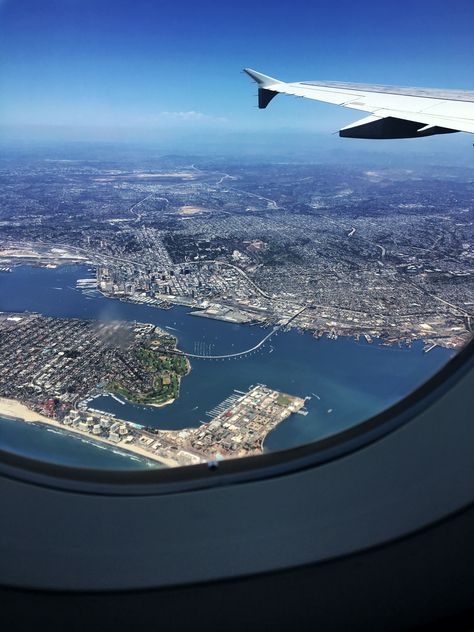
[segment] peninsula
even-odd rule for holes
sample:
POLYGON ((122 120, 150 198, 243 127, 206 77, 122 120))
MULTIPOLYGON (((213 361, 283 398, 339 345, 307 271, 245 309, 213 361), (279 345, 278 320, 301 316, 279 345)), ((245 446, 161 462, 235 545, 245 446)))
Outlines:
POLYGON ((209 460, 262 454, 264 441, 269 432, 292 414, 298 412, 304 412, 305 399, 282 393, 260 384, 251 387, 247 393, 235 392, 215 408, 213 418, 199 427, 173 431, 146 428, 134 423, 117 419, 112 415, 73 408, 60 421, 37 413, 15 400, 0 398, 0 416, 61 428, 69 432, 81 434, 101 443, 128 451, 169 467, 198 464, 209 460))

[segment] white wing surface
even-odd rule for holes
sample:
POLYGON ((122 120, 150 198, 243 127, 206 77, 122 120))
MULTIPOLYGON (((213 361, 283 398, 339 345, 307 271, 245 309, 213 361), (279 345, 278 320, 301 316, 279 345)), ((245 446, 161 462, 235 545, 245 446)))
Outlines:
POLYGON ((258 83, 259 108, 265 108, 278 92, 329 103, 370 113, 370 115, 340 130, 340 136, 359 138, 409 138, 456 132, 474 133, 474 91, 463 91, 383 86, 379 85, 312 81, 288 83, 277 80, 247 68, 243 70, 258 83))

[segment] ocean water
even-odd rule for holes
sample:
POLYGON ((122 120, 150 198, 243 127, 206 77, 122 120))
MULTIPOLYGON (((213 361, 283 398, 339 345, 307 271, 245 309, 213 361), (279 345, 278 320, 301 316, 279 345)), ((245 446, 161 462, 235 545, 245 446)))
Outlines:
POLYGON ((143 469, 161 467, 159 463, 122 451, 118 448, 111 448, 91 439, 60 429, 46 427, 42 424, 26 423, 8 418, 0 417, 0 445, 1 449, 26 456, 74 467, 84 467, 104 469, 143 469))
MULTIPOLYGON (((192 372, 182 380, 180 397, 171 405, 160 408, 140 406, 127 402, 123 405, 106 395, 94 400, 94 408, 114 413, 124 419, 163 429, 194 427, 209 419, 207 412, 236 390, 246 391, 252 384, 261 383, 292 394, 310 398, 307 402, 308 416, 293 415, 275 429, 265 440, 265 449, 273 450, 294 446, 324 437, 358 423, 389 406, 410 392, 438 370, 453 355, 452 351, 437 347, 428 353, 424 352, 421 340, 408 347, 390 346, 342 337, 332 341, 325 337, 317 340, 309 333, 277 332, 258 350, 244 357, 222 360, 191 360, 192 372)), ((189 315, 189 308, 177 307, 166 310, 105 298, 97 292, 85 294, 76 288, 76 279, 94 276, 87 266, 68 265, 53 269, 18 266, 9 274, 0 274, 0 311, 33 311, 49 316, 133 320, 157 324, 177 336, 179 348, 192 352, 199 345, 211 346, 213 354, 233 353, 251 348, 268 333, 268 329, 253 325, 237 325, 189 315)), ((0 425, 0 444, 11 450, 45 459, 84 466, 122 468, 151 466, 146 460, 134 461, 117 450, 116 453, 93 444, 80 442, 65 432, 58 435, 11 421, 0 425)))

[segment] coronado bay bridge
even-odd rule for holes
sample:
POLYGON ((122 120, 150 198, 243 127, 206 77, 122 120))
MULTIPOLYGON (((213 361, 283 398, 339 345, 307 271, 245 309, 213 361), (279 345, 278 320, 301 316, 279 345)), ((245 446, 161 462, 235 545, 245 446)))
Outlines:
POLYGON ((184 355, 190 358, 213 360, 228 359, 244 356, 255 351, 262 346, 276 333, 282 328, 287 326, 296 318, 307 309, 311 305, 306 305, 291 317, 287 322, 274 326, 271 331, 260 340, 257 344, 250 348, 239 352, 216 355, 208 355, 188 352, 177 349, 169 352, 179 355, 184 355))

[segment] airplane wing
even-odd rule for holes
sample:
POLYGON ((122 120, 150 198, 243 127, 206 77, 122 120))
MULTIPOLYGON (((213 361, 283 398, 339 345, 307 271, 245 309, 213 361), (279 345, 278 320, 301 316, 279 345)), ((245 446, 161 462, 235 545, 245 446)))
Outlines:
POLYGON ((329 103, 370 113, 370 115, 343 128, 338 132, 341 137, 366 138, 410 138, 457 132, 474 133, 474 91, 463 91, 383 86, 379 85, 312 81, 288 83, 280 81, 248 68, 243 69, 258 85, 258 108, 266 108, 270 101, 279 93, 283 93, 329 103))

